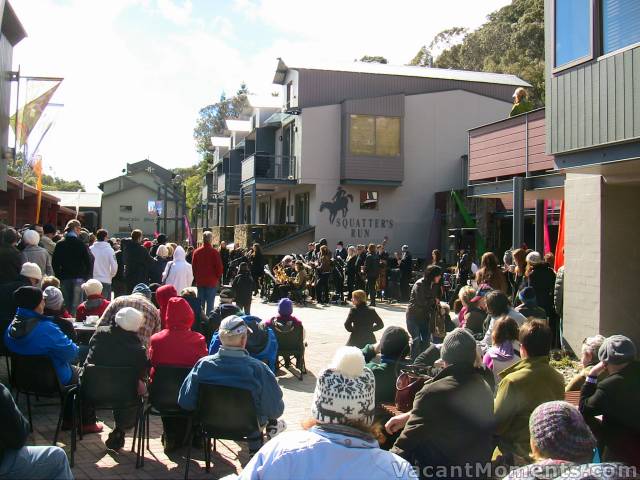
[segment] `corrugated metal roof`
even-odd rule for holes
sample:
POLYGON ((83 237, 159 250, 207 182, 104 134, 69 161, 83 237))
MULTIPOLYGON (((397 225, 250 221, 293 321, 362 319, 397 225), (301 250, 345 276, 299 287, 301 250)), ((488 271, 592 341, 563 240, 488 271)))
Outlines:
POLYGON ((368 74, 426 78, 486 83, 507 85, 514 86, 531 87, 531 85, 515 75, 494 73, 412 66, 361 62, 326 64, 306 64, 291 66, 287 66, 281 58, 279 61, 274 78, 274 83, 283 84, 287 70, 317 70, 368 74))
POLYGON ((80 207, 85 207, 96 208, 101 207, 102 192, 80 192, 58 191, 48 191, 48 193, 60 199, 60 205, 75 208, 77 204, 80 207))

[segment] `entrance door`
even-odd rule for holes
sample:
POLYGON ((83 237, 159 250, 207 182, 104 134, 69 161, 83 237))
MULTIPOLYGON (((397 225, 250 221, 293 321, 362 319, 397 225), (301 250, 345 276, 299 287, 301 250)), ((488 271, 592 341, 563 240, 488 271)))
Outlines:
POLYGON ((279 198, 275 200, 275 224, 281 224, 281 225, 286 223, 286 198, 279 198))
POLYGON ((295 223, 299 225, 303 225, 305 226, 309 224, 309 210, 310 198, 309 191, 301 194, 296 194, 295 199, 295 223))

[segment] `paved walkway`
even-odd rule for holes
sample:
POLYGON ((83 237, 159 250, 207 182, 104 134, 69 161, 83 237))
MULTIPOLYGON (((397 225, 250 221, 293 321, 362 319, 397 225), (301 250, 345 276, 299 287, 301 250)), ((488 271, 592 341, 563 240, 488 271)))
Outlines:
MULTIPOLYGON (((85 436, 78 444, 73 472, 77 479, 114 478, 139 479, 183 478, 186 458, 186 448, 165 456, 160 440, 162 428, 160 417, 152 417, 150 428, 150 449, 145 452, 145 467, 135 470, 135 455, 130 451, 132 431, 128 434, 125 448, 118 453, 108 451, 104 444, 113 424, 112 416, 106 412, 98 412, 99 420, 105 422, 105 429, 102 434, 85 436)), ((307 332, 306 339, 308 345, 305 356, 308 373, 301 382, 286 371, 279 372, 278 380, 284 392, 285 412, 283 417, 287 423, 289 431, 300 429, 301 420, 309 417, 317 373, 327 365, 337 348, 345 344, 348 336, 343 326, 349 307, 334 306, 324 307, 311 305, 304 308, 297 308, 294 313, 303 321, 307 332)), ((212 455, 214 466, 209 474, 205 473, 202 449, 192 449, 192 461, 189 474, 190 478, 217 478, 239 471, 249 460, 246 444, 220 440, 216 454, 212 455)), ((40 406, 33 402, 34 433, 29 444, 46 445, 52 441, 59 410, 57 406, 40 406)), ((377 310, 386 325, 404 326, 404 306, 398 305, 389 306, 380 305, 377 310)), ((264 319, 276 314, 275 304, 264 304, 254 301, 252 313, 264 319)), ((58 445, 66 447, 69 440, 68 433, 63 431, 58 445)), ((4 384, 6 379, 6 370, 3 361, 0 367, 0 375, 4 384)), ((26 404, 20 400, 20 405, 26 413, 26 404)))

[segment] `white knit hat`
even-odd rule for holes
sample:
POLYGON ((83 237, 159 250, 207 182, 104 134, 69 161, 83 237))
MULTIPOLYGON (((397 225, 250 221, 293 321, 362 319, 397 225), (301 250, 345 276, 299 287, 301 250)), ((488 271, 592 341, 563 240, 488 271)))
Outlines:
POLYGON ((526 260, 529 264, 534 265, 541 264, 543 260, 541 254, 535 251, 531 251, 526 257, 526 260))
POLYGON ((98 280, 94 279, 91 279, 81 285, 81 287, 87 296, 94 295, 98 295, 102 293, 103 287, 102 283, 98 280))
POLYGON ((49 286, 44 290, 43 295, 45 302, 45 308, 52 310, 57 311, 62 309, 64 303, 64 299, 61 290, 53 286, 49 286))
POLYGON ((127 331, 133 332, 137 332, 143 324, 144 320, 142 313, 136 309, 131 307, 124 307, 116 313, 115 320, 116 325, 123 329, 127 331))
POLYGON ((352 421, 362 422, 367 425, 372 425, 375 407, 375 378, 371 370, 365 367, 364 357, 360 349, 353 347, 341 347, 334 356, 331 366, 322 372, 317 379, 312 408, 312 416, 321 423, 337 423, 342 424, 352 421))
POLYGON ((42 273, 40 267, 35 263, 29 262, 25 262, 22 266, 20 274, 22 276, 40 281, 42 280, 42 273))
POLYGON ((37 245, 40 241, 40 236, 37 231, 33 230, 25 230, 22 234, 22 241, 27 245, 37 245))

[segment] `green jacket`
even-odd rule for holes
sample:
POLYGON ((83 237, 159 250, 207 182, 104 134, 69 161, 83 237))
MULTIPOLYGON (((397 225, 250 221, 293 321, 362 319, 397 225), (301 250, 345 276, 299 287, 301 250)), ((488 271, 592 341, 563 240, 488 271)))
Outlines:
POLYGON ((375 401, 376 405, 383 403, 395 403, 396 387, 397 376, 400 374, 400 364, 396 361, 382 361, 378 363, 370 361, 377 356, 373 345, 367 344, 362 350, 366 363, 366 367, 372 370, 375 378, 375 401))
POLYGON ((559 372, 549 365, 549 358, 545 356, 524 359, 499 373, 501 380, 498 386, 497 393, 494 403, 494 409, 499 448, 502 453, 513 453, 530 461, 529 422, 529 417, 536 407, 545 402, 564 399, 564 378, 559 372))
POLYGON ((528 112, 532 110, 533 110, 533 104, 528 100, 524 100, 520 102, 513 105, 512 109, 509 116, 511 117, 528 112))

